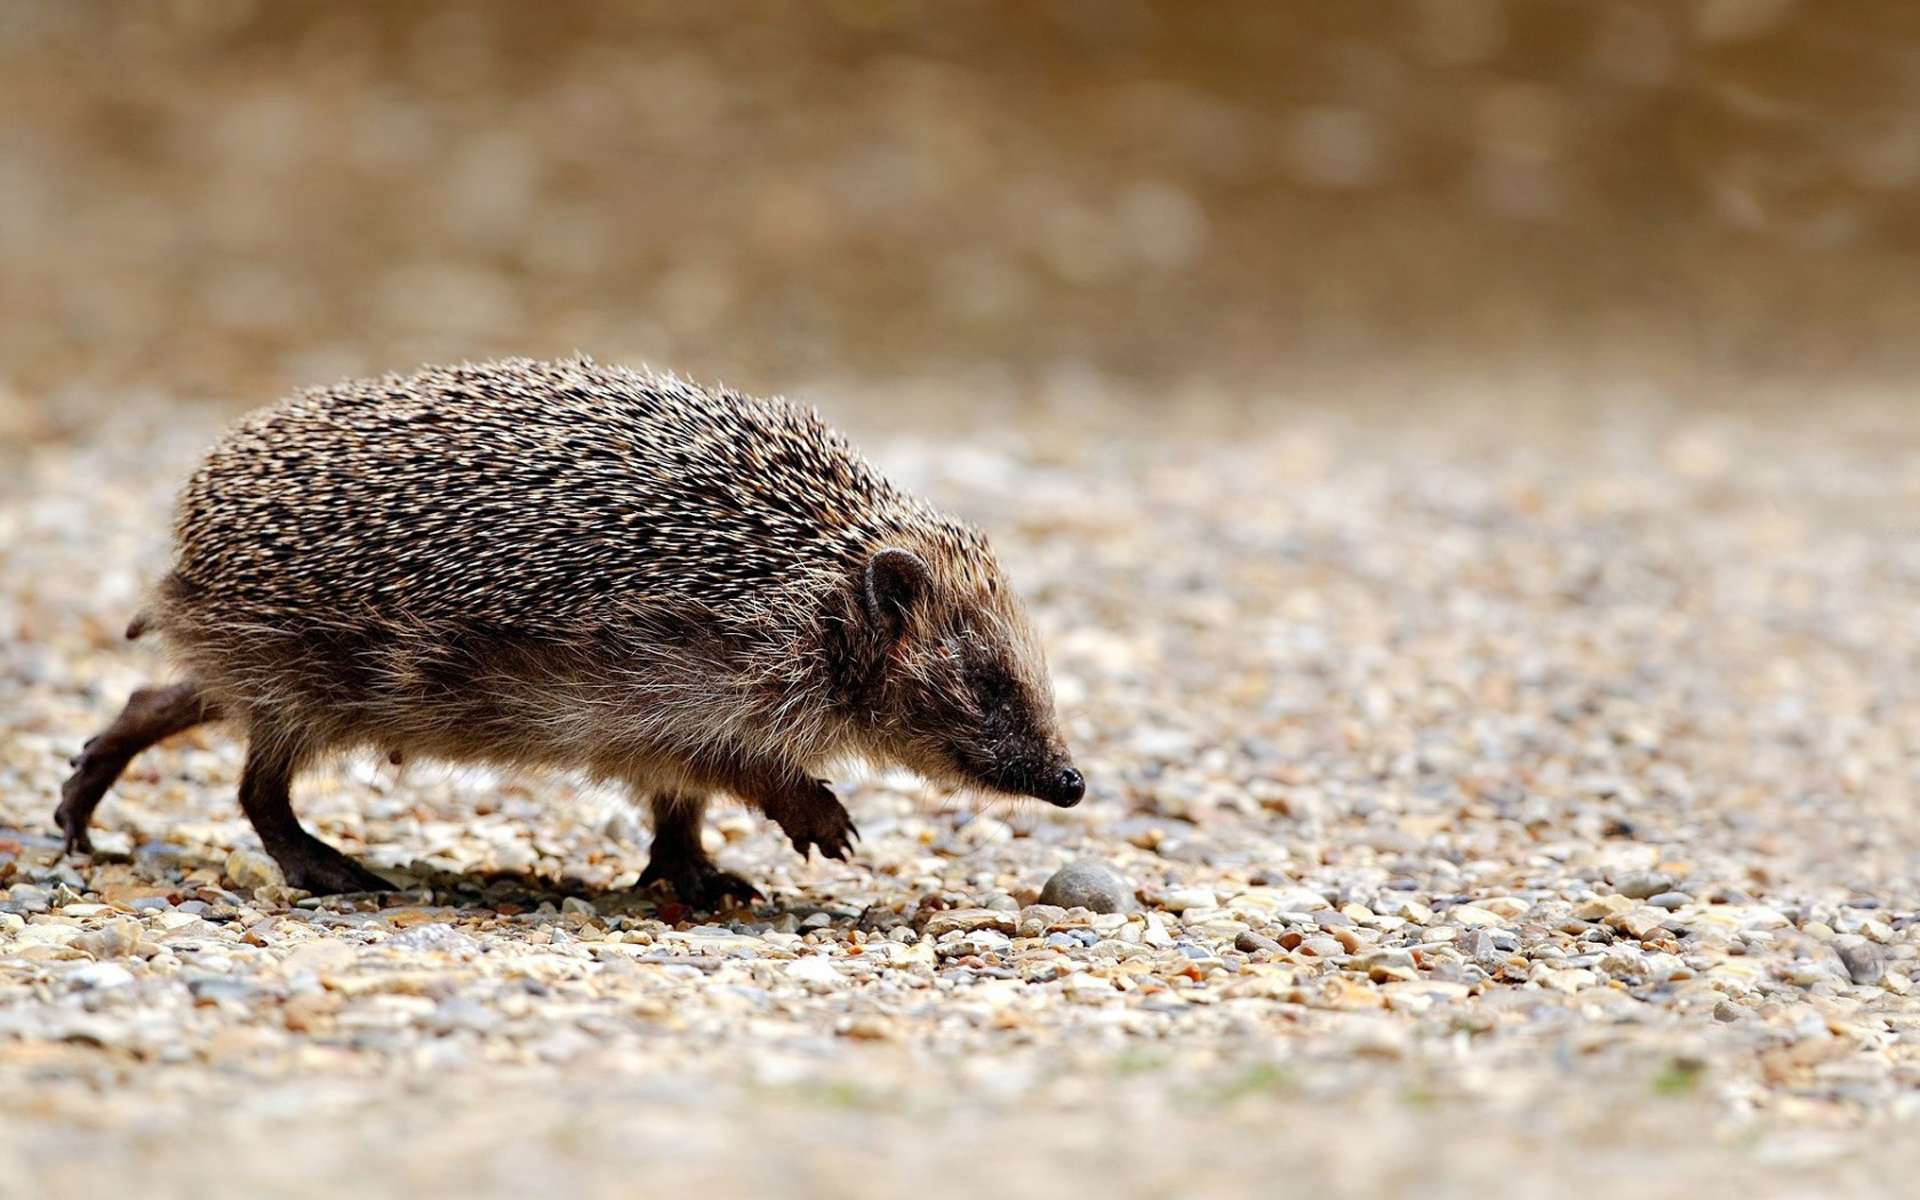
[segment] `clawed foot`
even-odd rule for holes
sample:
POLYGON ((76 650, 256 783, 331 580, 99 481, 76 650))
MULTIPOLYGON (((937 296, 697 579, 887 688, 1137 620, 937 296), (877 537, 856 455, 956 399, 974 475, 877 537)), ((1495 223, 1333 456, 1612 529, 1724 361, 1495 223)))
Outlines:
POLYGON ((640 877, 641 888, 664 881, 679 901, 696 910, 711 911, 727 907, 730 900, 748 906, 765 898, 755 887, 739 876, 721 869, 709 859, 687 857, 662 859, 656 854, 640 877))
POLYGON ((75 797, 82 782, 82 773, 76 773, 62 788, 62 801, 55 812, 55 821, 63 836, 63 852, 70 854, 90 854, 93 848, 88 827, 89 815, 85 810, 91 808, 75 797))
POLYGON ((89 831, 86 826, 73 819, 64 805, 56 813, 55 820, 63 835, 63 854, 91 855, 93 848, 89 831))
POLYGON ((62 787, 62 798, 55 814, 55 821, 63 835, 65 853, 88 854, 93 850, 89 830, 92 813, 104 793, 112 784, 124 767, 124 761, 107 762, 98 751, 99 737, 89 739, 69 761, 74 770, 62 787))
POLYGON ((807 857, 811 849, 817 848, 824 857, 846 861, 852 851, 852 844, 860 835, 848 812, 824 781, 813 781, 813 787, 797 801, 785 806, 773 816, 800 856, 807 857))
POLYGON ((283 850, 273 855, 286 877, 289 886, 320 895, 394 890, 394 884, 369 870, 333 847, 313 838, 309 843, 294 850, 283 850))

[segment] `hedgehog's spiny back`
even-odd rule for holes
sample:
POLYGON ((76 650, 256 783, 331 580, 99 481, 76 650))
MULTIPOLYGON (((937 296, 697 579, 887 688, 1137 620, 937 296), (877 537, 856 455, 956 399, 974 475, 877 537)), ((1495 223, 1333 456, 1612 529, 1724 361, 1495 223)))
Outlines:
POLYGON ((579 630, 606 615, 610 604, 677 614, 752 615, 771 598, 849 569, 876 546, 897 541, 923 545, 950 561, 988 555, 980 538, 894 489, 810 412, 779 400, 766 401, 583 360, 554 363, 508 360, 312 390, 245 420, 212 451, 183 494, 177 528, 176 588, 218 600, 236 619, 352 620, 357 616, 476 622, 523 629, 579 630))

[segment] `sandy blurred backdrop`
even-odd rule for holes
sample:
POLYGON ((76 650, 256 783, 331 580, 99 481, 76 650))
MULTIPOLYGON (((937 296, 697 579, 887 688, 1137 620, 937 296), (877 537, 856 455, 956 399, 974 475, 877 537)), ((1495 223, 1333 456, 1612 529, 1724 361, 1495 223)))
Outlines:
POLYGON ((259 404, 292 386, 437 359, 585 351, 803 395, 829 387, 976 415, 1012 406, 1076 410, 1090 395, 1172 418, 1203 404, 1495 395, 1500 405, 1619 398, 1728 404, 1800 402, 1813 390, 1890 396, 1920 355, 1920 8, 1908 0, 1621 2, 945 3, 322 4, 208 0, 123 4, 13 1, 0 8, 0 434, 15 444, 62 436, 144 396, 259 404))

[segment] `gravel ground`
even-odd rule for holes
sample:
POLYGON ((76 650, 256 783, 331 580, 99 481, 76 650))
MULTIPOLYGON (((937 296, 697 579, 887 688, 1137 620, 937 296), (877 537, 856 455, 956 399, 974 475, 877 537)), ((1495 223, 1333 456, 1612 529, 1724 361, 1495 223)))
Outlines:
POLYGON ((990 529, 1049 637, 1062 705, 1093 791, 1078 810, 970 805, 885 774, 843 789, 866 837, 853 864, 802 863, 759 821, 725 809, 708 831, 720 861, 771 887, 768 904, 711 917, 632 891, 649 836, 623 798, 572 781, 354 760, 308 778, 298 798, 317 831, 408 885, 389 897, 316 900, 282 887, 232 800, 240 748, 216 728, 179 737, 141 759, 103 807, 92 861, 60 858, 49 819, 66 758, 160 663, 117 635, 162 562, 169 496, 221 415, 138 406, 99 433, 23 451, 0 501, 0 1194, 553 1194, 1014 1195, 1261 1195, 1285 1180, 1331 1194, 1589 1194, 1598 1183, 1647 1195, 1896 1195, 1920 1101, 1920 817, 1914 809, 1920 420, 1891 409, 1814 419, 1672 416, 1634 409, 1528 420, 1440 405, 1419 419, 1262 406, 1182 417, 1183 434, 1055 406, 962 443, 922 432, 855 388, 819 398, 894 475, 990 529), (1051 877, 1068 864, 1102 864, 1124 881, 1084 909, 1038 903, 1051 877))

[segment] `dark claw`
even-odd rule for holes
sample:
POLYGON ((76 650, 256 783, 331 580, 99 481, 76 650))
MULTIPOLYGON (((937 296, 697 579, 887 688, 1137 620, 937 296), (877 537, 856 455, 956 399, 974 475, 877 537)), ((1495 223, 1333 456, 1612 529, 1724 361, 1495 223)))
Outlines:
POLYGON ((62 854, 70 854, 91 855, 93 848, 88 830, 84 828, 67 828, 65 822, 60 822, 64 836, 62 854))
POLYGON ((822 857, 844 862, 849 860, 853 843, 860 835, 848 813, 825 781, 814 780, 812 791, 792 798, 788 804, 770 811, 798 854, 808 859, 817 847, 822 857))

